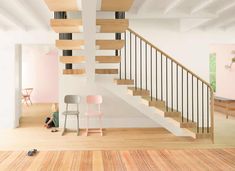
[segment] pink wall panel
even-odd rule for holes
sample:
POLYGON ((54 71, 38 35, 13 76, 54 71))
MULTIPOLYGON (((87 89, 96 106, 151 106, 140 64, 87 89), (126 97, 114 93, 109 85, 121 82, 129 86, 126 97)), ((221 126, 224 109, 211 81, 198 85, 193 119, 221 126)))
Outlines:
POLYGON ((34 46, 23 46, 22 61, 22 88, 26 88, 29 87, 34 89, 32 95, 32 99, 33 103, 45 103, 58 102, 58 86, 59 82, 58 69, 58 54, 56 50, 50 46, 46 45, 40 46, 32 45, 34 46))

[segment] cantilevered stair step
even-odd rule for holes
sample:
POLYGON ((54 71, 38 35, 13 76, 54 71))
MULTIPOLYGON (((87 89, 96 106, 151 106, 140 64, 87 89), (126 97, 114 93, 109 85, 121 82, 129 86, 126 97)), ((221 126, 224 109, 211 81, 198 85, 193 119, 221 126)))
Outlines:
POLYGON ((149 96, 150 92, 151 91, 143 89, 132 87, 128 87, 128 93, 129 93, 134 96, 149 96))
POLYGON ((64 75, 80 75, 85 74, 85 69, 64 69, 63 72, 64 75))
POLYGON ((171 118, 180 123, 180 127, 183 128, 196 128, 197 125, 196 122, 193 122, 190 120, 187 121, 187 118, 183 118, 183 122, 182 119, 182 117, 180 116, 178 117, 171 117, 171 118))
POLYGON ((119 50, 124 47, 125 41, 123 40, 96 40, 96 45, 98 50, 119 50))
POLYGON ((118 74, 118 69, 95 69, 95 73, 98 74, 118 74))
POLYGON ((181 116, 181 113, 174 110, 172 110, 169 108, 168 107, 168 112, 165 105, 165 102, 158 99, 152 98, 151 100, 151 96, 142 96, 142 99, 144 103, 145 104, 151 107, 154 107, 164 112, 164 117, 177 117, 181 116))
POLYGON ((119 56, 96 56, 96 62, 101 63, 120 63, 121 61, 121 57, 119 56))
MULTIPOLYGON (((50 22, 50 24, 53 30, 58 33, 79 33, 83 32, 83 24, 81 19, 51 19, 50 22)), ((126 31, 129 25, 129 21, 126 19, 98 19, 96 20, 97 28, 97 32, 104 33, 122 33, 126 31)))
POLYGON ((81 63, 85 62, 85 57, 83 56, 61 56, 60 58, 60 62, 66 64, 70 63, 75 64, 81 63))
POLYGON ((156 107, 161 109, 165 109, 165 102, 155 98, 152 98, 151 100, 151 96, 142 96, 142 99, 145 104, 152 107, 156 107))
POLYGON ((121 33, 125 32, 128 28, 129 24, 129 20, 125 19, 97 19, 96 22, 96 24, 99 29, 96 31, 103 33, 121 33))
POLYGON ((59 12, 66 11, 80 11, 81 9, 81 5, 76 1, 78 0, 44 0, 48 7, 50 11, 55 11, 59 12))
POLYGON ((83 32, 83 27, 82 20, 80 19, 51 19, 50 22, 50 24, 53 30, 57 33, 79 33, 83 32))
POLYGON ((97 4, 101 4, 99 5, 97 5, 97 10, 106 11, 128 11, 132 5, 133 4, 133 0, 98 0, 97 4))
POLYGON ((62 50, 80 50, 84 49, 84 40, 56 40, 56 47, 62 50))
POLYGON ((126 79, 115 79, 114 82, 118 85, 134 85, 134 80, 126 79))

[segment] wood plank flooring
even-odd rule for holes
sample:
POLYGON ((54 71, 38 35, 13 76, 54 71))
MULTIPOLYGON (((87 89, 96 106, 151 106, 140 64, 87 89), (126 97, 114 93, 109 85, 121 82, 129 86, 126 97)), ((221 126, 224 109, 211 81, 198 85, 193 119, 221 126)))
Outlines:
POLYGON ((75 171, 148 171, 168 170, 181 171, 188 170, 193 171, 222 170, 220 171, 235 170, 235 149, 208 149, 204 150, 144 150, 122 151, 49 151, 43 151, 36 154, 35 156, 31 157, 26 156, 26 152, 0 152, 0 170, 3 171, 42 171, 66 171, 68 170, 75 171))

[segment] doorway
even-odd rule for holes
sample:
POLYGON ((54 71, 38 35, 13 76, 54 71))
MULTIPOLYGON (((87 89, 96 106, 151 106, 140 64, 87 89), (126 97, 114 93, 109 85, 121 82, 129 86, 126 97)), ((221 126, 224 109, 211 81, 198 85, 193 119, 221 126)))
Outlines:
POLYGON ((58 103, 59 82, 58 69, 58 53, 56 49, 53 45, 30 45, 22 45, 21 73, 21 85, 22 89, 21 91, 22 95, 21 100, 21 106, 20 127, 42 126, 44 122, 45 116, 50 116, 52 103, 58 103))

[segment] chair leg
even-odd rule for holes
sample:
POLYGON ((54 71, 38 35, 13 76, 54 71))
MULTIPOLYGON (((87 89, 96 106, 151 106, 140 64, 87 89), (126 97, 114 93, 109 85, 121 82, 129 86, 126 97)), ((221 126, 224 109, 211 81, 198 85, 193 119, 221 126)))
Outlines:
POLYGON ((103 131, 102 126, 103 128, 102 123, 102 116, 99 117, 100 123, 100 131, 102 137, 103 135, 103 131))
POLYGON ((31 102, 30 96, 28 99, 31 105, 32 105, 32 100, 31 102))
POLYGON ((66 129, 67 115, 65 115, 65 116, 64 127, 62 133, 62 137, 65 133, 66 129))
POLYGON ((77 137, 79 134, 79 115, 77 115, 77 137))
POLYGON ((86 136, 88 136, 89 126, 89 116, 87 116, 87 117, 86 121, 87 119, 86 128, 86 136))

